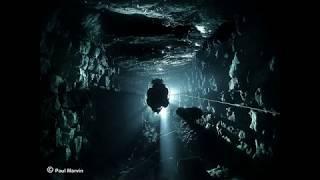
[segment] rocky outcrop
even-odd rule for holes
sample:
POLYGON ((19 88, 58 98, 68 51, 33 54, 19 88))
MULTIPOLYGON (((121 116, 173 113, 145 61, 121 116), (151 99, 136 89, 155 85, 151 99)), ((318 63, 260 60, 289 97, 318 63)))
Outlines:
POLYGON ((80 5, 73 11, 74 14, 70 14, 70 7, 66 5, 59 9, 55 9, 52 14, 47 15, 48 21, 41 24, 40 51, 40 82, 41 86, 40 109, 41 113, 40 120, 41 127, 40 136, 40 153, 45 167, 49 165, 44 163, 50 162, 52 166, 64 168, 69 162, 77 162, 81 158, 82 150, 90 141, 86 130, 88 125, 95 120, 94 103, 92 99, 93 94, 92 89, 97 88, 102 88, 108 90, 118 90, 114 79, 118 72, 117 68, 107 57, 102 41, 102 34, 100 18, 99 14, 82 11, 80 5))

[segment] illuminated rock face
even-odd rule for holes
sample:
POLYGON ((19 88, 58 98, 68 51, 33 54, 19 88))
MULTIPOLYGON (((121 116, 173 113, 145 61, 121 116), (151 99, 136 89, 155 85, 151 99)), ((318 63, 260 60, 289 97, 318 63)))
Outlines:
POLYGON ((159 113, 160 112, 162 108, 166 108, 169 104, 168 93, 168 88, 166 88, 161 79, 155 79, 153 80, 152 81, 152 87, 148 89, 147 96, 147 105, 151 107, 152 111, 159 113))

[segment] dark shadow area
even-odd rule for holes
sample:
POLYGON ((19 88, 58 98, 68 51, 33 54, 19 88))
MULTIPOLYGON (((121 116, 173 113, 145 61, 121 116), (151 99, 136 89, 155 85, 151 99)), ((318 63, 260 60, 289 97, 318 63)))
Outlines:
POLYGON ((96 116, 96 120, 89 130, 89 136, 90 146, 84 154, 83 163, 91 176, 103 176, 107 177, 115 171, 120 165, 131 153, 138 142, 141 135, 142 124, 141 117, 142 112, 146 110, 147 107, 139 104, 141 96, 132 96, 132 94, 128 93, 111 92, 97 89, 94 93, 96 116))
POLYGON ((193 158, 188 158, 179 160, 177 163, 178 172, 182 180, 195 180, 199 179, 204 180, 213 180, 213 179, 206 171, 204 163, 199 157, 191 157, 193 158))

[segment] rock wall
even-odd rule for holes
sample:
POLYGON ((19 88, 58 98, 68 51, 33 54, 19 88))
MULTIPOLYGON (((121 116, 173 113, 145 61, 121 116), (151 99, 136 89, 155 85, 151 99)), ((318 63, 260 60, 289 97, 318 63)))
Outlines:
MULTIPOLYGON (((213 30, 213 34, 204 41, 202 48, 197 54, 196 65, 192 74, 186 75, 187 83, 184 88, 184 92, 191 96, 184 98, 194 102, 191 104, 199 108, 206 112, 202 117, 195 122, 200 125, 209 130, 215 131, 217 135, 252 159, 270 161, 275 158, 278 151, 280 128, 280 109, 280 76, 279 57, 268 38, 267 32, 260 26, 261 24, 254 19, 243 16, 224 22, 228 23, 227 28, 224 23, 213 30), (208 101, 204 99, 196 99, 200 97, 222 102, 208 101), (228 103, 235 104, 235 106, 230 106, 222 103, 228 103), (231 23, 235 27, 228 27, 231 23), (263 111, 269 111, 269 113, 261 112, 263 111)), ((198 135, 183 121, 181 121, 178 133, 184 142, 190 143, 199 141, 198 135)), ((186 104, 182 103, 182 105, 192 105, 185 99, 186 104)))
MULTIPOLYGON (((116 91, 120 89, 116 85, 114 80, 118 73, 118 69, 108 57, 103 45, 102 40, 101 24, 99 14, 82 9, 81 4, 73 4, 73 8, 65 5, 61 8, 55 8, 43 19, 45 19, 40 25, 41 34, 40 39, 40 115, 40 156, 44 163, 49 163, 54 167, 66 167, 66 164, 73 162, 78 162, 81 157, 82 149, 90 144, 87 131, 91 122, 95 121, 94 102, 92 103, 93 89, 98 88, 116 91)), ((48 166, 48 164, 43 165, 48 166)))

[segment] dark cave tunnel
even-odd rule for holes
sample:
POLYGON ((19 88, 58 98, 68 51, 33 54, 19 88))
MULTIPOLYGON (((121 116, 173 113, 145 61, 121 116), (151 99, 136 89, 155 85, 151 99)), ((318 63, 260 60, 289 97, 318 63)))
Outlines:
POLYGON ((40 24, 40 177, 46 179, 137 179, 141 180, 202 179, 271 179, 278 177, 280 150, 280 71, 281 49, 275 25, 275 20, 266 9, 274 7, 273 2, 228 1, 187 0, 182 2, 173 0, 161 1, 144 0, 126 1, 71 0, 73 1, 49 1, 42 7, 40 24), (165 93, 148 93, 154 79, 161 79, 166 88, 165 93), (64 168, 73 169, 75 173, 61 173, 64 168), (54 168, 53 172, 48 171, 49 166, 54 168))

